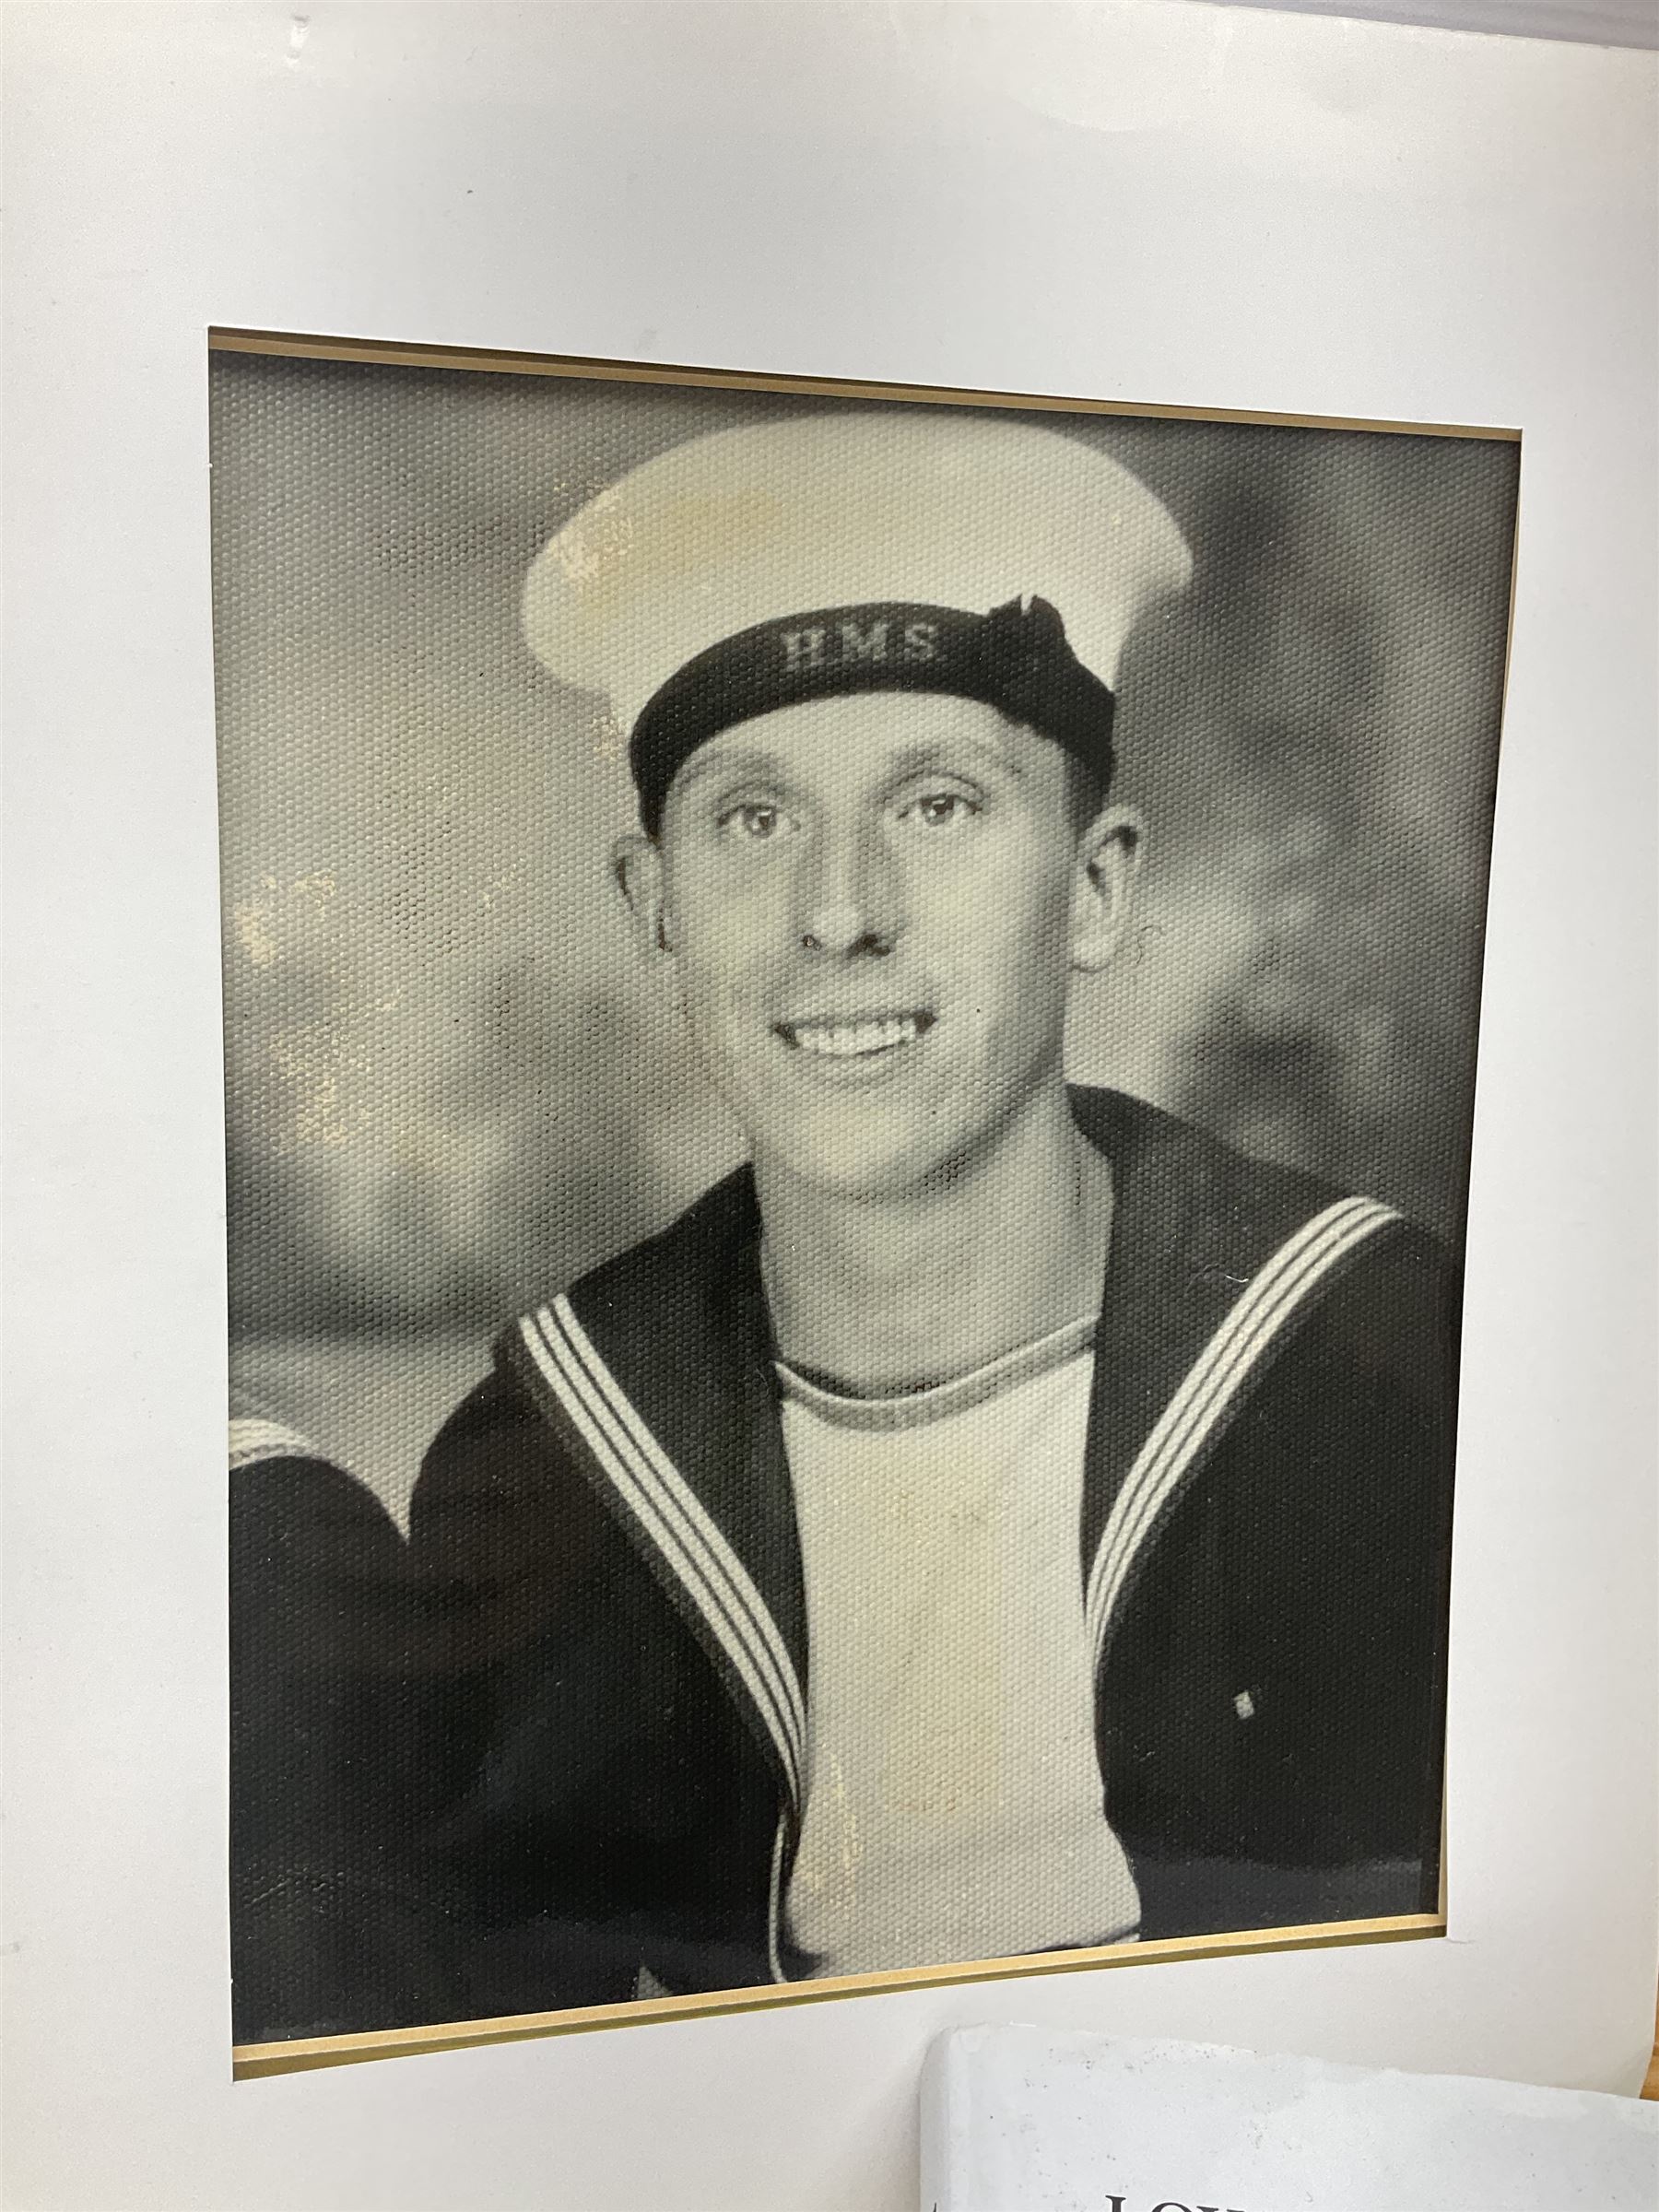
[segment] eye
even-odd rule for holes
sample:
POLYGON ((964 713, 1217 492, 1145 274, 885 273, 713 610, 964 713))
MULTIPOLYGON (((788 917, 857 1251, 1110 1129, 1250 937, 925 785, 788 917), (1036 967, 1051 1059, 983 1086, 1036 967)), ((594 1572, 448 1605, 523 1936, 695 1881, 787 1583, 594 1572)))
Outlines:
POLYGON ((947 830, 960 827, 982 811, 979 804, 959 792, 940 791, 924 794, 912 801, 901 810, 901 818, 908 818, 929 830, 947 830))
POLYGON ((776 804, 763 802, 744 802, 725 808, 717 818, 717 826, 723 833, 734 839, 750 841, 762 841, 779 837, 792 826, 787 816, 776 804))

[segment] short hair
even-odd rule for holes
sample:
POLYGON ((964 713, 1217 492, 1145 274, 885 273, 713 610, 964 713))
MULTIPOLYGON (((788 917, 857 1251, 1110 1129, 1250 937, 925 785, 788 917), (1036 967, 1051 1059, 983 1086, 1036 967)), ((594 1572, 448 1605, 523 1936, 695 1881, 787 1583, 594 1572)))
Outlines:
POLYGON ((1068 823, 1074 835, 1080 837, 1092 823, 1106 802, 1110 773, 1067 750, 1063 757, 1065 779, 1065 803, 1068 823))

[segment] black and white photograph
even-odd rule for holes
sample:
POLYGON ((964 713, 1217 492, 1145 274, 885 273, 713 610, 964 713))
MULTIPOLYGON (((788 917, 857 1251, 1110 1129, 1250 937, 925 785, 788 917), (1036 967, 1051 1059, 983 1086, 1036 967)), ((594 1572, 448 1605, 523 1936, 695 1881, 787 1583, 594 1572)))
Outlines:
POLYGON ((238 2053, 657 2017, 708 2005, 1243 1946, 1443 1933, 1442 1793, 1463 1242, 1521 442, 1506 429, 1242 418, 595 362, 459 356, 218 333, 209 370, 229 1177, 231 1968, 238 2053))

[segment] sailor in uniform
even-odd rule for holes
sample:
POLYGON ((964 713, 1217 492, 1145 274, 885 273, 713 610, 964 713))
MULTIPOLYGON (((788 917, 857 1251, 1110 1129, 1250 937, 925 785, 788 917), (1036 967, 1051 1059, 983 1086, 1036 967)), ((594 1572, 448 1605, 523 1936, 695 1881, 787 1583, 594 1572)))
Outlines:
POLYGON ((814 417, 695 438, 634 469, 565 524, 532 568, 523 605, 528 644, 556 677, 603 696, 628 737, 641 818, 614 856, 639 943, 747 1136, 749 1160, 665 1230, 526 1312, 432 1447, 412 1500, 410 1573, 445 1639, 445 1784, 399 1842, 404 1889, 428 1914, 415 2017, 460 2018, 1183 1936, 1423 1912, 1436 1904, 1457 1299, 1445 1253, 1388 1205, 1254 1160, 1128 1095, 1067 1086, 1062 1055, 1071 986, 1116 957, 1127 929, 1143 825, 1112 793, 1113 683, 1133 625, 1188 582, 1190 551, 1160 500, 1115 461, 1029 420, 898 409, 814 417))

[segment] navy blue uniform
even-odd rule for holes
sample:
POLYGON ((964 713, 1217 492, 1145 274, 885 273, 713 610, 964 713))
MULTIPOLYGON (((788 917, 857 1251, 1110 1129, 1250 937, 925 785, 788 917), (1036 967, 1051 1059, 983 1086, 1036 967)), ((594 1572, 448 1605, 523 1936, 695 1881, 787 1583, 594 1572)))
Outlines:
MULTIPOLYGON (((290 1474, 245 1507, 241 1606, 269 1621, 267 1557, 287 1581, 276 1631, 241 1634, 241 1848, 265 1869, 260 1900, 238 1906, 239 2041, 507 2015, 767 1981, 794 1972, 780 1911, 799 1825, 811 1652, 759 1258, 753 1182, 740 1171, 673 1224, 504 1334, 494 1371, 443 1428, 417 1485, 406 1547, 367 1495, 290 1474), (276 1818, 264 1775, 285 1758, 284 1676, 299 1673, 324 1781, 276 1818)), ((1086 1452, 1077 1573, 1094 1645, 1102 1810, 1130 1853, 1146 1938, 1434 1911, 1439 1888, 1441 1765, 1458 1295, 1442 1249, 1389 1209, 1242 1158, 1194 1128, 1120 1094, 1076 1091, 1077 1121, 1111 1162, 1115 1199, 1086 1452)))

